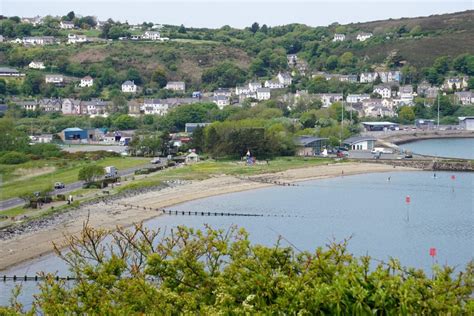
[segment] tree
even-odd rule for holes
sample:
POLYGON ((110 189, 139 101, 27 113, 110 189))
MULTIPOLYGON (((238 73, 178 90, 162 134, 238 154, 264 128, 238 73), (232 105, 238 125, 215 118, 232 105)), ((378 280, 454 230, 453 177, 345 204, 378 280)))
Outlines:
POLYGON ((184 25, 182 24, 181 24, 178 30, 178 33, 184 34, 188 32, 187 31, 184 25))
POLYGON ((337 68, 338 66, 338 57, 335 55, 330 55, 326 61, 326 69, 331 70, 333 70, 337 68))
POLYGON ((74 11, 70 11, 66 16, 67 17, 67 21, 73 21, 75 17, 75 15, 74 11))
POLYGON ((94 164, 90 164, 83 167, 79 170, 78 179, 87 183, 93 182, 105 174, 105 171, 103 167, 94 164))
POLYGON ((449 58, 447 56, 443 56, 438 58, 434 61, 433 68, 438 74, 444 74, 448 71, 450 66, 449 62, 449 58))
POLYGON ((250 30, 251 32, 255 34, 260 28, 258 23, 256 22, 255 22, 251 25, 250 30))
POLYGON ((340 56, 338 62, 339 65, 343 67, 351 67, 354 65, 355 61, 355 59, 352 53, 350 52, 346 52, 340 56))
POLYGON ((24 152, 28 145, 28 138, 26 134, 22 131, 16 128, 13 120, 9 118, 0 118, 0 135, 2 135, 0 138, 0 152, 17 151, 24 152))
MULTIPOLYGON (((55 246, 56 254, 67 263, 77 281, 71 283, 56 282, 52 275, 41 283, 34 306, 44 314, 152 314, 158 312, 165 314, 255 314, 262 315, 277 314, 294 315, 298 314, 361 315, 377 313, 387 315, 401 314, 420 315, 468 315, 473 313, 472 296, 474 262, 470 262, 462 272, 455 272, 453 267, 435 265, 430 275, 413 268, 404 268, 397 259, 390 259, 386 262, 376 261, 368 256, 357 257, 348 251, 348 241, 334 242, 313 251, 298 251, 292 247, 282 245, 282 240, 278 239, 272 248, 252 243, 247 232, 234 226, 224 230, 215 230, 208 226, 203 231, 181 226, 174 228, 172 234, 151 230, 138 223, 133 229, 117 228, 116 232, 85 226, 82 233, 67 238, 67 251, 55 246), (104 246, 104 240, 109 240, 113 247, 104 246)), ((13 306, 7 312, 20 312, 18 306, 13 306)), ((30 314, 38 312, 34 307, 30 314)))
POLYGON ((213 88, 222 87, 230 87, 235 86, 241 84, 245 82, 246 76, 246 72, 240 68, 236 65, 230 62, 224 62, 204 71, 202 75, 202 83, 210 84, 213 88))
POLYGON ((204 128, 200 126, 197 126, 195 130, 193 131, 192 136, 191 147, 197 151, 198 152, 202 152, 205 146, 205 137, 204 128))
POLYGON ((167 82, 166 71, 161 67, 157 67, 153 73, 152 72, 151 80, 156 83, 157 83, 160 88, 162 88, 166 86, 167 82))
POLYGON ((399 111, 399 118, 402 122, 406 124, 411 123, 414 121, 415 117, 415 113, 413 107, 407 106, 402 106, 399 111))
POLYGON ((126 114, 121 114, 123 115, 119 115, 114 121, 113 119, 113 126, 121 130, 128 130, 135 129, 137 126, 137 121, 132 117, 126 114))

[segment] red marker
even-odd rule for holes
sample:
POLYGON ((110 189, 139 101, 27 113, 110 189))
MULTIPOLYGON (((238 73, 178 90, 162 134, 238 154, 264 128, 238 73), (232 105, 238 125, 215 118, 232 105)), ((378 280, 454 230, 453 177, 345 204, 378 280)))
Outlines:
POLYGON ((429 252, 430 256, 434 258, 436 256, 437 252, 436 248, 432 248, 434 247, 430 248, 429 252))
POLYGON ((452 180, 455 180, 456 178, 455 174, 454 176, 453 174, 451 177, 452 180))
POLYGON ((408 194, 408 196, 406 196, 405 200, 407 204, 410 204, 411 200, 411 198, 408 194))

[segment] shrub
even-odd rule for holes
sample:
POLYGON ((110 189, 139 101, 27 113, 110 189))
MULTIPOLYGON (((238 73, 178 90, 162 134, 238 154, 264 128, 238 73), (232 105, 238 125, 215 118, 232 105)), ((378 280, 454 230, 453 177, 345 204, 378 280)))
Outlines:
POLYGON ((13 151, 5 154, 1 157, 0 158, 0 163, 5 164, 13 165, 14 164, 20 164, 28 161, 30 159, 29 158, 26 154, 18 152, 13 151))

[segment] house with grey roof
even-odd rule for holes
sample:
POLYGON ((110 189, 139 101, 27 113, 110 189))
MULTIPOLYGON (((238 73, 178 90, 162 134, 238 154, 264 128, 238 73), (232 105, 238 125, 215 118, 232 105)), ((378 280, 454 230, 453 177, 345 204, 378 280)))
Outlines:
POLYGON ((26 75, 24 74, 19 72, 17 69, 8 67, 0 67, 0 77, 22 77, 26 75))
POLYGON ((124 82, 121 87, 122 92, 127 93, 136 93, 137 91, 137 86, 133 81, 128 80, 124 82))
POLYGON ((296 156, 312 156, 321 154, 327 146, 328 140, 327 138, 322 138, 310 136, 302 136, 294 138, 294 142, 296 147, 296 156))
POLYGON ((165 87, 165 89, 176 91, 185 91, 185 82, 181 81, 169 81, 165 87))

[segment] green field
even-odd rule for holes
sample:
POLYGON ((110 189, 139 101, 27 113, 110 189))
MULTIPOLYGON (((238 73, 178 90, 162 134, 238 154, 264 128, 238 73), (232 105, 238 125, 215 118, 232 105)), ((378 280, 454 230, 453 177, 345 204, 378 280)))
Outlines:
POLYGON ((133 182, 118 189, 119 191, 159 185, 162 181, 179 179, 182 180, 200 180, 208 178, 214 175, 251 175, 280 172, 285 170, 325 164, 334 163, 333 159, 289 157, 283 157, 268 161, 270 164, 260 164, 252 166, 248 166, 234 161, 204 161, 196 164, 175 168, 171 168, 139 180, 133 182))
MULTIPOLYGON (((84 165, 91 162, 81 161, 70 162, 65 166, 63 161, 50 162, 52 161, 39 160, 41 161, 33 161, 14 166, 0 165, 0 170, 3 180, 0 189, 0 201, 36 191, 41 191, 50 188, 54 183, 58 181, 66 183, 72 183, 78 181, 78 177, 79 169, 84 165), (36 176, 28 177, 28 170, 32 173, 38 172, 39 168, 49 168, 54 169, 49 172, 40 174, 36 176), (19 177, 16 172, 21 169, 26 175, 19 177)), ((121 170, 141 165, 148 163, 149 159, 145 158, 131 158, 118 157, 114 158, 106 158, 95 162, 101 166, 105 166, 112 165, 121 170)))

